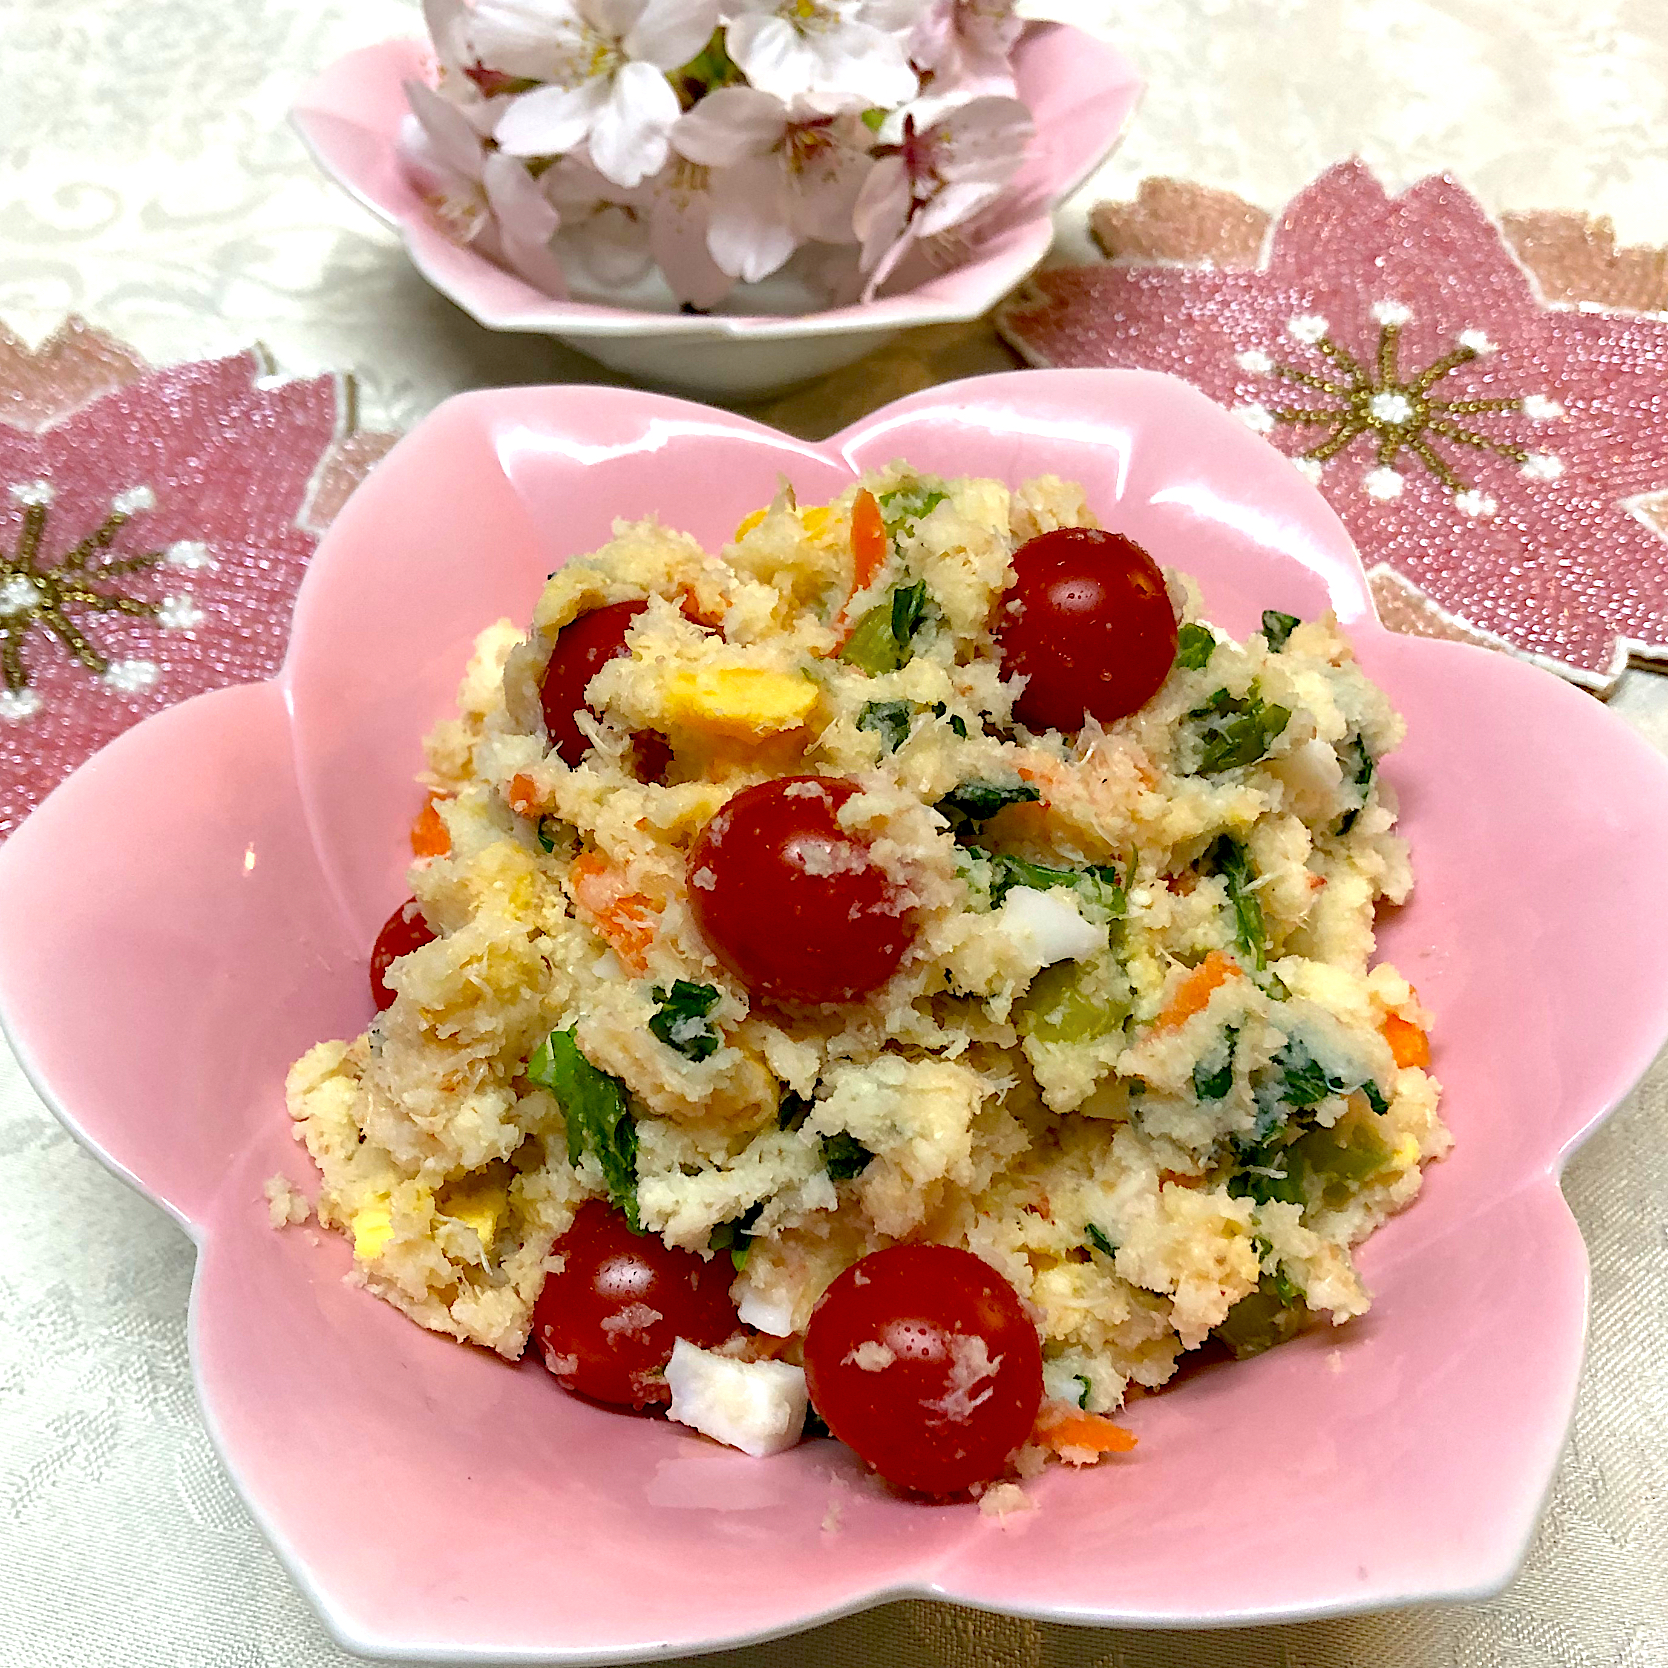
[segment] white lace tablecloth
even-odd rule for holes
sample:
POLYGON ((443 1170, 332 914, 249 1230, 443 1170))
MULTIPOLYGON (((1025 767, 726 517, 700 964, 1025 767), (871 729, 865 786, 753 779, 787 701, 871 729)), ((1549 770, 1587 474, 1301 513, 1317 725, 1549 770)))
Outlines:
MULTIPOLYGON (((295 89, 340 51, 418 27, 416 7, 396 0, 0 0, 0 321, 33 338, 74 310, 161 363, 266 343, 286 371, 354 370, 369 425, 405 427, 454 390, 506 381, 600 380, 604 374, 560 347, 480 330, 409 271, 394 240, 315 174, 282 118, 295 89)), ((183 1333, 193 1253, 171 1222, 108 1175, 55 1125, 0 1045, 0 1668, 315 1668, 346 1663, 270 1553, 221 1471, 195 1410, 183 1333)), ((1055 0, 1054 14, 1113 29, 1144 69, 1151 86, 1124 148, 1061 218, 1060 253, 1086 258, 1083 209, 1156 173, 1198 179, 1274 207, 1329 162, 1360 153, 1393 183, 1446 167, 1499 210, 1574 209, 1613 216, 1622 242, 1668 245, 1668 0, 1055 0)), ((738 1668, 872 1664, 1034 1668, 1333 1668, 1364 1663, 1414 1668, 1668 1668, 1668 1071, 1663 1062, 1571 1165, 1565 1188, 1593 1255, 1592 1343, 1569 1448, 1523 1574, 1490 1602, 1211 1635, 1083 1632, 906 1603, 719 1659, 738 1668)), ((827 389, 779 400, 767 414, 800 432, 824 434, 907 385, 1012 363, 986 331, 923 331, 827 389)), ((1614 705, 1658 745, 1668 747, 1668 681, 1631 673, 1614 705)), ((89 1047, 98 1046, 96 988, 86 1016, 89 1047)))

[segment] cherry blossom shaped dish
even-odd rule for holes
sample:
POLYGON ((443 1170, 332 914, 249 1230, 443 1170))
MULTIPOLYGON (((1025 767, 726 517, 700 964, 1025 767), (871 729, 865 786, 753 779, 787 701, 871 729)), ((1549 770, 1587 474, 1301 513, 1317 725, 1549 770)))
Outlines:
POLYGON ((396 150, 400 125, 408 109, 402 82, 423 77, 431 56, 425 42, 394 39, 340 58, 302 92, 290 116, 317 162, 337 183, 400 232, 411 261, 426 280, 488 328, 553 335, 613 369, 650 383, 711 395, 746 397, 805 381, 858 358, 907 327, 976 318, 1035 269, 1053 238, 1050 209, 1082 182, 1115 145, 1139 98, 1141 82, 1131 62, 1111 45, 1067 24, 1028 23, 1012 59, 1020 97, 1030 106, 1038 130, 1026 162, 1003 196, 1008 211, 957 265, 941 272, 917 271, 910 287, 866 303, 804 312, 811 298, 779 282, 740 287, 761 309, 685 316, 667 293, 662 311, 552 297, 442 232, 409 178, 396 150))
POLYGON ((903 399, 819 446, 665 396, 599 387, 524 388, 456 397, 405 437, 346 505, 310 564, 279 677, 198 697, 144 721, 73 774, 0 849, 0 1013, 30 1077, 69 1127, 109 1166, 173 1213, 198 1244, 189 1335, 203 1414, 236 1485, 339 1641, 368 1656, 459 1662, 600 1663, 676 1655, 782 1634, 890 1599, 921 1595, 1066 1623, 1176 1626, 1272 1621, 1494 1592, 1524 1554, 1573 1409, 1588 1298, 1585 1249, 1557 1185, 1563 1160, 1641 1076, 1668 1031, 1668 764, 1603 707, 1544 672, 1480 648, 1386 632, 1342 524, 1286 460, 1198 392, 1154 373, 1068 369, 988 376, 903 399), (925 1505, 889 1496, 828 1440, 763 1461, 563 1395, 534 1360, 516 1366, 429 1334, 344 1281, 351 1255, 338 1237, 268 1227, 262 1183, 277 1170, 312 1185, 282 1108, 285 1067, 317 1038, 351 1035, 368 1021, 367 945, 399 898, 422 731, 447 710, 475 630, 497 617, 527 618, 549 570, 606 540, 614 516, 655 513, 714 547, 786 477, 806 503, 839 493, 857 470, 903 456, 924 470, 1019 480, 1050 470, 1083 482, 1099 516, 1201 581, 1209 616, 1242 635, 1268 606, 1309 617, 1331 605, 1408 722, 1408 741, 1383 767, 1398 793, 1419 881, 1412 902, 1382 919, 1382 945, 1436 1011, 1435 1060, 1457 1145, 1415 1202, 1361 1252, 1374 1310, 1248 1362, 1205 1367, 1125 1413, 1141 1442, 1132 1455, 1083 1474, 1056 1469, 1029 1485, 1036 1508, 996 1522, 971 1504, 925 1505))

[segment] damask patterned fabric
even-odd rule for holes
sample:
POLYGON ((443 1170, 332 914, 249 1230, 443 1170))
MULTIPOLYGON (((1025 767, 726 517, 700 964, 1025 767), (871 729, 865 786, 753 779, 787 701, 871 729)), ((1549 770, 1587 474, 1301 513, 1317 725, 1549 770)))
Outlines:
MULTIPOLYGON (((416 5, 396 0, 7 0, 0 12, 0 319, 33 339, 75 310, 158 362, 230 352, 261 339, 291 373, 351 368, 360 378, 367 426, 406 427, 447 393, 484 383, 604 379, 588 361, 554 345, 485 332, 427 289, 387 234, 315 173, 282 115, 311 72, 346 49, 419 27, 416 5)), ((0 1668, 342 1668, 347 1663, 277 1564, 220 1469, 194 1407, 185 1339, 192 1249, 171 1222, 108 1175, 54 1123, 0 1047, 0 1668)), ((1274 206, 1331 162, 1359 153, 1392 185, 1448 168, 1497 210, 1574 209, 1613 216, 1621 242, 1668 245, 1668 5, 1649 0, 1055 0, 1055 14, 1112 29, 1144 69, 1150 87, 1126 145, 1061 218, 1060 258, 1093 259, 1085 210, 1155 174, 1203 181, 1274 206)), ((737 1668, 839 1668, 890 1660, 914 1668, 1323 1668, 1668 1667, 1668 1063, 1663 1062, 1570 1166, 1565 1189, 1593 1254, 1593 1335, 1571 1442, 1524 1573, 1488 1603, 1212 1635, 1096 1633, 903 1604, 721 1659, 737 1668)), ((824 385, 767 403, 762 416, 817 437, 912 386, 1013 363, 984 325, 923 331, 824 385)), ((1668 750, 1668 679, 1627 674, 1613 708, 1668 750)))

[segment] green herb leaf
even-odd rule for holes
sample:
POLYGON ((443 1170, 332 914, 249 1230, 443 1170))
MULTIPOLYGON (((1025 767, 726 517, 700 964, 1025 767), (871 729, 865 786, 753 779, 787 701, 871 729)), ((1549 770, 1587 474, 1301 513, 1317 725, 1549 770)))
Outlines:
POLYGON ((1254 887, 1257 876, 1245 844, 1231 836, 1221 835, 1208 849, 1202 861, 1202 870, 1222 878, 1235 919, 1235 941, 1248 955, 1256 972, 1264 972, 1267 962, 1267 937, 1265 920, 1254 887))
POLYGON ((1379 1116, 1386 1116, 1389 1111, 1389 1102, 1375 1082, 1369 1079, 1359 1086, 1372 1111, 1379 1116))
POLYGON ((721 1037, 706 1017, 720 1000, 720 992, 713 986, 677 979, 669 991, 656 986, 652 993, 660 1008, 649 1020, 649 1029, 656 1038, 675 1052, 692 1061, 709 1058, 720 1047, 721 1037))
POLYGON ((980 853, 991 864, 990 899, 992 908, 999 907, 1008 892, 1016 886, 1042 890, 1058 887, 1071 887, 1088 901, 1098 905, 1114 918, 1122 918, 1125 911, 1125 895, 1115 867, 1090 865, 1074 868, 1045 866, 1005 853, 980 853))
POLYGON ((1239 1032, 1237 1027, 1227 1027, 1224 1034, 1225 1042, 1222 1063, 1214 1069, 1208 1069, 1203 1059, 1194 1066, 1192 1082, 1196 1097, 1201 1101, 1221 1101, 1229 1092, 1233 1084, 1235 1055, 1239 1032))
POLYGON ((922 482, 916 481, 880 495, 878 501, 888 535, 895 539, 901 533, 913 532, 915 522, 923 518, 939 504, 947 500, 948 494, 941 490, 927 488, 922 482))
POLYGON ((962 739, 966 739, 969 733, 967 724, 959 714, 949 713, 945 704, 941 702, 934 704, 931 710, 935 717, 946 719, 953 734, 962 739))
POLYGON ((555 849, 554 824, 556 819, 546 815, 539 817, 535 827, 536 837, 542 849, 547 853, 553 853, 555 849))
POLYGON ((1205 704, 1186 715, 1195 724, 1199 747, 1197 774, 1215 774, 1228 769, 1250 765, 1263 758, 1274 740, 1284 731, 1291 715, 1289 710, 1276 704, 1264 704, 1254 683, 1245 697, 1232 697, 1225 688, 1216 690, 1205 704))
POLYGON ((632 1231, 641 1232, 636 1193, 637 1134, 621 1080, 599 1070, 581 1053, 572 1029, 552 1031, 530 1059, 525 1070, 530 1080, 550 1090, 562 1108, 566 1122, 569 1163, 577 1165, 585 1153, 591 1153, 601 1171, 612 1203, 623 1212, 632 1231))
POLYGON ((1080 1409, 1087 1410, 1092 1387, 1091 1380, 1084 1374, 1073 1375, 1074 1382, 1081 1386, 1077 1400, 1077 1404, 1080 1409))
POLYGON ((764 1201, 754 1202, 740 1217, 718 1225, 712 1229, 709 1239, 709 1249, 715 1252, 728 1250, 735 1269, 739 1272, 744 1268, 749 1254, 753 1229, 762 1214, 764 1201))
POLYGON ((1265 610, 1262 615, 1262 631, 1271 651, 1278 652, 1283 649, 1293 630, 1301 623, 1299 617, 1274 610, 1265 610))
POLYGON ((1115 1256, 1117 1247, 1106 1232, 1094 1223, 1086 1223, 1084 1231, 1087 1242, 1094 1249, 1109 1257, 1115 1256))
POLYGON ((873 1159, 873 1153, 848 1132, 842 1131, 823 1137, 821 1149, 824 1166, 831 1179, 836 1181, 849 1180, 861 1173, 873 1159))
POLYGON ((1376 768, 1376 762, 1359 734, 1354 734, 1336 749, 1346 779, 1359 791, 1359 804, 1346 812, 1340 820, 1336 830, 1339 837, 1348 834, 1368 800, 1376 768))
POLYGON ((1195 670, 1205 669, 1216 646, 1214 634, 1204 625, 1188 621, 1180 627, 1178 634, 1178 646, 1176 665, 1184 669, 1195 670))
POLYGON ((1010 805, 1040 801, 1040 791, 1034 786, 1022 781, 1009 786, 977 779, 960 784, 936 804, 935 809, 947 819, 958 835, 975 831, 985 822, 1010 805))
MULTIPOLYGON (((925 618, 928 592, 925 580, 905 586, 895 586, 891 593, 891 633, 902 651, 906 651, 925 618)), ((909 658, 905 652, 904 661, 909 658)))
POLYGON ((862 709, 857 721, 857 729, 879 735, 887 752, 894 752, 908 737, 913 711, 912 705, 907 700, 869 702, 862 709))
POLYGON ((868 610, 862 617, 839 653, 839 659, 875 676, 901 669, 912 656, 912 639, 926 618, 928 591, 924 580, 908 585, 894 586, 885 601, 868 610))

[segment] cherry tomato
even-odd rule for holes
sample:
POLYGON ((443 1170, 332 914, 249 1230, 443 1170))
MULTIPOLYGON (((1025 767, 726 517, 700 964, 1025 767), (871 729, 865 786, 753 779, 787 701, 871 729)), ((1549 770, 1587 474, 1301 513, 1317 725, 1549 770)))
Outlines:
POLYGON ((799 775, 758 784, 735 795, 700 831, 689 854, 689 897, 697 925, 718 956, 752 994, 774 1000, 816 1003, 852 1000, 880 986, 896 969, 916 932, 899 887, 873 859, 865 841, 839 827, 837 809, 858 790, 854 782, 799 775))
POLYGON ((670 1399, 663 1373, 678 1337, 707 1348, 725 1342, 739 1327, 729 1292, 735 1274, 730 1258, 721 1255, 706 1261, 692 1252, 667 1247, 657 1236, 633 1233, 622 1214, 595 1198, 581 1206, 570 1229, 553 1247, 565 1260, 560 1271, 549 1274, 533 1311, 532 1334, 548 1369, 564 1387, 601 1401, 640 1408, 670 1399))
POLYGON ((1097 529, 1063 528, 1041 534, 1022 545, 1013 558, 1015 583, 1000 605, 996 633, 1006 674, 1021 673, 1029 679, 1015 705, 1015 717, 1032 730, 1078 731, 1088 715, 1106 724, 1137 711, 1157 692, 1171 669, 1177 649, 1177 621, 1160 570, 1146 552, 1122 535, 1097 529))
POLYGON ((663 784, 672 759, 672 752, 669 741, 657 731, 647 729, 634 732, 632 737, 634 772, 641 782, 663 784))
POLYGON ((408 899, 388 919, 378 933, 372 950, 369 973, 372 996, 378 1011, 386 1011, 396 999, 396 994, 385 982, 384 976, 393 962, 430 942, 437 936, 429 926, 415 899, 408 899))
POLYGON ((586 706, 585 689, 606 661, 627 652, 625 638, 628 628, 647 607, 647 601, 630 601, 607 605, 575 618, 559 632, 540 687, 543 713, 551 746, 568 766, 578 766, 590 744, 576 723, 575 713, 586 706))
POLYGON ((1037 1334, 1012 1287, 977 1256, 949 1246, 899 1245, 861 1259, 833 1282, 812 1313, 803 1350, 810 1399, 834 1435, 895 1486, 939 1497, 1000 1477, 1010 1456, 1030 1435, 1042 1398, 1041 1353, 1037 1334))

